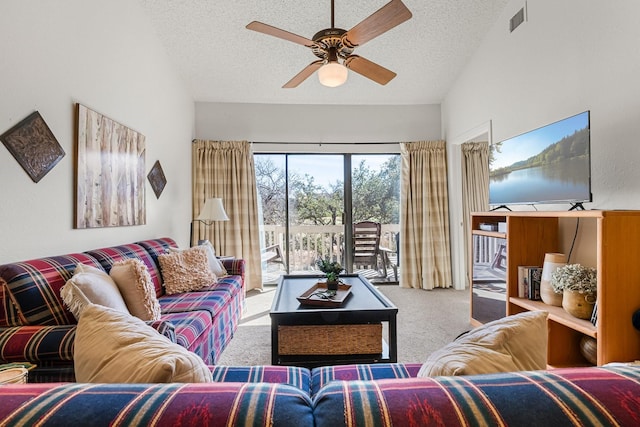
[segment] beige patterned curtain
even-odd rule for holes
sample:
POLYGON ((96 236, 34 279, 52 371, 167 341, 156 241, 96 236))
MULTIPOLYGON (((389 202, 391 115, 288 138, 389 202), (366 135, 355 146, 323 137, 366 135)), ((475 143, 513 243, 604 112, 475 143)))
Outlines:
POLYGON ((461 145, 462 155, 462 186, 463 208, 463 226, 465 242, 465 258, 467 269, 466 286, 471 286, 470 267, 471 242, 470 221, 470 216, 471 212, 476 212, 487 211, 489 208, 488 198, 489 178, 489 142, 469 142, 461 145))
POLYGON ((231 220, 215 222, 209 227, 200 222, 194 222, 194 242, 204 238, 211 241, 218 255, 232 256, 244 259, 246 263, 245 281, 246 291, 262 287, 261 259, 259 238, 257 194, 252 150, 248 141, 214 141, 193 140, 193 181, 193 219, 198 216, 207 198, 218 197, 222 199, 225 210, 231 220))
POLYGON ((401 180, 401 242, 400 255, 401 275, 400 286, 427 289, 452 287, 450 247, 446 155, 446 143, 442 141, 421 141, 401 144, 402 169, 401 180))

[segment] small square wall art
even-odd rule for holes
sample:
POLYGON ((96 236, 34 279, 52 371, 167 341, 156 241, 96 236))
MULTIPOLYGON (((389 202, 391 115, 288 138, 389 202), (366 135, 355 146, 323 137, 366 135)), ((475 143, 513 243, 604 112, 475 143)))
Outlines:
POLYGON ((33 181, 37 184, 66 154, 38 111, 35 111, 10 129, 0 136, 0 139, 8 150, 33 181))
POLYGON ((159 198, 167 182, 166 178, 163 171, 162 167, 158 159, 154 164, 149 173, 147 177, 154 192, 157 198, 159 198))

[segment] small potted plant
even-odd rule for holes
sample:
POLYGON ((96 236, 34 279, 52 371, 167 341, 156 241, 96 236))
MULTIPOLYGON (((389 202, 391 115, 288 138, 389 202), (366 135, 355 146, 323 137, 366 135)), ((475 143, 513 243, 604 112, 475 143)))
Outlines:
POLYGON ((316 263, 320 271, 326 274, 327 282, 327 289, 330 290, 337 291, 339 282, 339 274, 345 270, 338 261, 331 261, 328 259, 318 259, 316 263))
POLYGON ((583 319, 590 319, 596 299, 597 285, 597 276, 595 268, 587 267, 577 264, 569 264, 560 267, 552 274, 551 281, 551 285, 556 293, 563 293, 562 307, 568 312, 574 316, 583 319))

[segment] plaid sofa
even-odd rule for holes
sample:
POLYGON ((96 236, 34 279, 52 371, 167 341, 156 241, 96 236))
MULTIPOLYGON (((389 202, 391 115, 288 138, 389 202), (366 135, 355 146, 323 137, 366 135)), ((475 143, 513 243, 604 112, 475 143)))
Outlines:
POLYGON ((205 363, 215 363, 236 330, 244 303, 244 260, 223 260, 229 275, 219 279, 218 283, 199 291, 166 296, 162 284, 162 277, 157 257, 172 247, 178 247, 172 238, 159 238, 121 245, 97 249, 84 252, 11 263, 0 266, 0 363, 29 362, 38 366, 31 374, 32 381, 44 382, 57 381, 74 381, 73 366, 73 349, 76 325, 76 320, 64 305, 60 296, 60 289, 72 275, 78 262, 109 271, 114 262, 127 258, 138 258, 144 262, 151 276, 162 311, 161 321, 150 322, 158 331, 177 343, 201 356, 205 363))
POLYGON ((215 383, 197 384, 30 384, 0 386, 0 425, 90 425, 94 426, 143 425, 171 426, 178 425, 201 426, 223 425, 232 426, 417 426, 635 426, 640 425, 640 367, 589 367, 458 377, 414 378, 421 365, 383 364, 315 368, 311 371, 304 368, 275 366, 251 367, 211 367, 215 383))

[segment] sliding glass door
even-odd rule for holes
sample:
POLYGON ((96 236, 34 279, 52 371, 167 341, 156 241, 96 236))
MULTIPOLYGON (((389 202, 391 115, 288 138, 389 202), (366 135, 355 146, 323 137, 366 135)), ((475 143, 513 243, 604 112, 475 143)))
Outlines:
POLYGON ((343 223, 344 203, 344 167, 342 155, 288 155, 288 223, 290 274, 316 272, 316 262, 319 258, 342 262, 344 249, 344 227, 343 223))
POLYGON ((351 191, 352 221, 355 230, 358 224, 369 222, 379 224, 379 229, 374 231, 380 235, 374 236, 365 227, 363 233, 358 233, 352 239, 351 247, 356 251, 351 258, 351 271, 356 271, 372 280, 390 280, 397 281, 397 273, 399 248, 400 176, 400 155, 371 154, 351 156, 351 191))
POLYGON ((397 259, 396 245, 399 228, 399 155, 374 154, 255 154, 257 188, 261 202, 262 226, 261 236, 263 276, 264 283, 275 283, 281 273, 298 274, 317 273, 315 262, 321 257, 341 261, 349 272, 359 271, 353 263, 352 223, 364 221, 372 221, 382 224, 379 246, 387 252, 377 254, 379 262, 366 268, 372 276, 386 275, 386 261, 393 261, 397 259))

